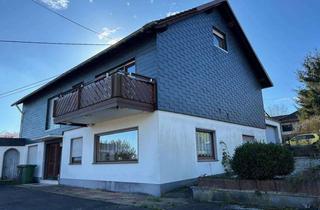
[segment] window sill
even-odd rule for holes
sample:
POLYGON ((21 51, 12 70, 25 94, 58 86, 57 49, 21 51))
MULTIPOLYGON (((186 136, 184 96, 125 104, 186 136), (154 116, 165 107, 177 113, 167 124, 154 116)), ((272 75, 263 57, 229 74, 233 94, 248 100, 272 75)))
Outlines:
POLYGON ((138 160, 134 161, 112 161, 98 162, 93 162, 92 164, 96 165, 111 164, 137 164, 138 162, 138 160))
POLYGON ((217 162, 220 160, 213 158, 209 158, 205 159, 198 159, 198 162, 217 162))
POLYGON ((215 47, 222 51, 223 51, 223 52, 228 54, 229 52, 226 50, 220 47, 215 45, 215 47))
POLYGON ((69 165, 82 165, 82 163, 69 163, 69 165))

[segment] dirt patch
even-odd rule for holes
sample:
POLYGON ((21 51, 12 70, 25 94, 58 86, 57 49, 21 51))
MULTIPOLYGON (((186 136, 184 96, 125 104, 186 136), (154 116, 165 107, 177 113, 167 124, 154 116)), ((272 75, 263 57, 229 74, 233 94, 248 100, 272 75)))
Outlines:
POLYGON ((79 188, 75 187, 70 187, 58 185, 54 186, 43 185, 37 184, 30 184, 26 185, 21 185, 21 187, 31 188, 37 190, 63 195, 66 195, 81 198, 100 201, 111 203, 140 207, 148 208, 153 209, 165 209, 187 205, 193 202, 191 198, 169 196, 165 197, 156 197, 148 195, 143 194, 129 193, 111 192, 99 190, 79 188))

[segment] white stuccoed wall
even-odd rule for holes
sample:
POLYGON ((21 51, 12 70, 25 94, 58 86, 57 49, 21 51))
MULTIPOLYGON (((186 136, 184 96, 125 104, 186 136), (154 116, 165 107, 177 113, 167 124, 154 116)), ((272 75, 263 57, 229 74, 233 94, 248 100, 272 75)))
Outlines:
POLYGON ((265 129, 260 129, 228 123, 184 115, 166 112, 159 112, 159 135, 160 142, 159 147, 160 161, 160 184, 195 178, 205 174, 207 175, 223 173, 224 171, 221 163, 222 155, 222 146, 218 143, 221 141, 226 142, 229 151, 232 155, 233 150, 242 143, 242 135, 253 135, 257 140, 265 140, 265 129), (212 130, 216 132, 216 141, 218 161, 208 162, 197 162, 196 141, 196 128, 212 130))
POLYGON ((196 178, 205 174, 209 175, 212 174, 223 173, 224 170, 221 164, 221 158, 222 148, 219 142, 224 141, 228 146, 229 151, 232 153, 234 148, 242 144, 242 135, 251 135, 260 140, 265 140, 265 129, 260 129, 228 123, 161 111, 157 111, 152 113, 146 113, 96 124, 95 126, 66 131, 63 138, 63 144, 60 179, 81 179, 86 180, 127 182, 161 184, 196 178), (139 158, 139 162, 130 164, 94 164, 94 135, 100 133, 122 129, 139 126, 139 138, 138 142, 139 158), (218 161, 210 162, 198 162, 196 151, 196 128, 214 130, 216 133, 218 161), (69 165, 70 151, 70 139, 78 137, 83 137, 83 153, 81 165, 69 165))
POLYGON ((65 132, 63 139, 63 145, 61 167, 61 173, 60 178, 65 179, 75 179, 111 181, 145 183, 159 183, 160 178, 158 150, 158 131, 157 126, 158 112, 150 113, 136 115, 129 117, 109 121, 97 124, 92 127, 82 128, 65 132), (138 163, 121 164, 94 164, 94 135, 97 134, 132 127, 139 127, 138 152, 138 163), (77 137, 83 137, 83 148, 82 165, 69 165, 70 155, 70 140, 77 137))
POLYGON ((3 162, 4 154, 7 150, 12 149, 16 149, 19 153, 19 164, 25 164, 26 162, 26 147, 24 146, 14 146, 16 147, 10 146, 4 146, 0 147, 0 179, 2 175, 3 162))

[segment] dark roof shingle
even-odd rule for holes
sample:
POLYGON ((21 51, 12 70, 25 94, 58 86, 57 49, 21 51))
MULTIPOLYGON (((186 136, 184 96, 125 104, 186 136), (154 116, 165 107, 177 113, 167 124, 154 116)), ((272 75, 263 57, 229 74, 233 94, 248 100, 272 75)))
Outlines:
POLYGON ((48 87, 63 79, 67 76, 85 65, 86 65, 103 55, 108 53, 112 53, 116 49, 120 48, 129 43, 138 37, 149 36, 162 30, 165 30, 167 26, 191 16, 204 12, 209 11, 215 8, 221 8, 225 17, 230 19, 237 34, 240 38, 244 47, 247 52, 247 56, 254 66, 256 76, 260 83, 263 88, 272 87, 272 83, 269 77, 246 37, 228 2, 227 0, 216 0, 209 3, 187 10, 178 14, 154 21, 151 22, 145 25, 141 28, 124 38, 115 44, 109 47, 97 54, 76 66, 67 71, 38 89, 22 98, 11 105, 17 105, 25 101, 44 90, 48 87))

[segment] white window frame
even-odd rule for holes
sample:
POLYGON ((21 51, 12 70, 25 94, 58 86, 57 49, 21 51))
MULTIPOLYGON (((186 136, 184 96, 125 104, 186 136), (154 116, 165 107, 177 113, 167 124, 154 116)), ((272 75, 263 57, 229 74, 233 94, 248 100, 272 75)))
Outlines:
POLYGON ((83 137, 78 137, 76 138, 72 138, 70 141, 70 164, 75 165, 80 165, 82 164, 83 150, 83 137), (74 149, 73 142, 76 141, 81 141, 81 148, 80 150, 81 156, 74 157, 76 158, 80 158, 79 157, 81 158, 79 162, 76 162, 72 159, 74 158, 73 156, 73 147, 74 149))
POLYGON ((215 37, 213 38, 217 39, 221 38, 224 43, 224 47, 223 47, 219 45, 219 41, 218 39, 218 44, 214 44, 216 47, 224 51, 224 52, 228 52, 227 43, 226 36, 227 35, 215 27, 213 25, 212 32, 215 37))
POLYGON ((242 137, 243 144, 244 143, 252 143, 257 142, 257 141, 254 135, 243 134, 242 137), (253 140, 251 141, 247 141, 243 138, 253 138, 253 140))

